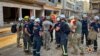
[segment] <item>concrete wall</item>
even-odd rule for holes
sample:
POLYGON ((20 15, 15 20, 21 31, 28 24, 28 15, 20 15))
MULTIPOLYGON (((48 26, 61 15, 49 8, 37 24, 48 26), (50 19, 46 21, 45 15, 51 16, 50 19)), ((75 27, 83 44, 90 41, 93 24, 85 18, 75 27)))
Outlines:
POLYGON ((83 9, 85 13, 88 13, 89 11, 89 2, 86 0, 84 1, 82 2, 84 2, 83 9))
MULTIPOLYGON (((4 26, 4 24, 3 20, 4 22, 3 17, 3 6, 6 7, 14 7, 19 9, 19 17, 22 17, 22 15, 21 11, 22 13, 21 9, 30 9, 32 14, 30 14, 36 16, 36 10, 41 10, 41 14, 40 12, 41 16, 45 16, 45 11, 44 10, 46 9, 41 6, 35 6, 24 4, 18 3, 6 2, 0 2, 0 26, 4 26)), ((45 7, 48 8, 50 8, 52 11, 52 9, 55 10, 57 9, 53 9, 53 8, 49 6, 50 7, 45 7)), ((53 2, 52 4, 54 4, 53 2)), ((61 1, 62 1, 63 0, 61 0, 61 1)), ((60 14, 60 13, 59 12, 59 14, 60 14)), ((48 10, 48 9, 47 9, 47 10, 48 10)))
POLYGON ((0 26, 3 26, 4 22, 3 21, 3 8, 0 3, 0 26))
MULTIPOLYGON (((12 7, 19 8, 20 12, 19 10, 19 17, 22 17, 22 13, 21 9, 28 9, 32 10, 32 15, 36 16, 35 15, 35 12, 33 11, 37 10, 41 10, 42 8, 41 7, 37 7, 26 5, 14 3, 2 2, 0 2, 0 26, 4 26, 3 13, 3 6, 6 7, 12 7)), ((8 15, 8 14, 7 13, 7 15, 8 15)), ((10 15, 10 14, 9 13, 9 15, 10 15)))

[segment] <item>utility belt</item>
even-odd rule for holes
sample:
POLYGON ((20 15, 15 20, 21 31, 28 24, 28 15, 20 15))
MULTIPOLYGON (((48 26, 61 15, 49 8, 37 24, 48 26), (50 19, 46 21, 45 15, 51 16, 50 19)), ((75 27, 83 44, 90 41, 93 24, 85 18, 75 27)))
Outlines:
POLYGON ((42 30, 45 31, 50 31, 48 30, 42 30))

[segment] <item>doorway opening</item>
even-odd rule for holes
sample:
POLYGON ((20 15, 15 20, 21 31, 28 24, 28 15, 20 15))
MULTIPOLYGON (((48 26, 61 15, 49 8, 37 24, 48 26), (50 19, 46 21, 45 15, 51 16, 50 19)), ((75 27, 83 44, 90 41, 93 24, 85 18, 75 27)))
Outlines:
POLYGON ((30 18, 30 11, 32 10, 28 9, 22 9, 22 18, 26 17, 24 16, 29 16, 30 18))
POLYGON ((45 14, 46 16, 50 16, 52 11, 50 10, 45 10, 45 14))
POLYGON ((10 7, 3 7, 3 14, 4 20, 4 24, 8 24, 14 21, 17 21, 19 16, 19 12, 18 8, 10 7))
POLYGON ((42 14, 42 10, 36 10, 36 14, 35 12, 36 16, 36 18, 42 17, 41 16, 42 14))

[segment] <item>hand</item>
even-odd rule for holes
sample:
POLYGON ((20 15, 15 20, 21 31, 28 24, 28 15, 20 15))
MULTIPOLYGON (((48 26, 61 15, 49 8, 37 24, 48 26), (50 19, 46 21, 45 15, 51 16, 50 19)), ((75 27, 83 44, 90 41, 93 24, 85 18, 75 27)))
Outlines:
POLYGON ((59 31, 60 29, 60 27, 56 27, 56 29, 54 30, 59 31))
POLYGON ((43 36, 43 32, 39 32, 39 35, 42 36, 43 36))
POLYGON ((28 35, 31 36, 31 34, 28 35))

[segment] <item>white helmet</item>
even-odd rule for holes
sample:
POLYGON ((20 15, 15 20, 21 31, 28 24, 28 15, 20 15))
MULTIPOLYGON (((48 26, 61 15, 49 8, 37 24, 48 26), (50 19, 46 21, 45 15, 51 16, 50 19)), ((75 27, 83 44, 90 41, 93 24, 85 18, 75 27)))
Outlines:
POLYGON ((71 20, 75 18, 75 16, 71 16, 70 18, 69 16, 69 20, 71 20))
POLYGON ((17 19, 20 21, 24 19, 22 18, 17 19))
POLYGON ((87 15, 85 14, 83 14, 83 17, 87 17, 87 15))
POLYGON ((41 19, 37 18, 36 17, 35 22, 40 22, 40 20, 41 19))
POLYGON ((64 14, 62 14, 61 13, 60 18, 66 18, 64 14))
POLYGON ((57 21, 60 21, 60 18, 58 16, 57 21))
POLYGON ((99 20, 100 19, 99 16, 95 16, 94 18, 95 20, 99 20))
POLYGON ((79 16, 75 15, 77 16, 73 16, 69 17, 69 20, 76 19, 80 20, 79 16))
POLYGON ((35 20, 35 17, 33 16, 32 15, 30 19, 32 20, 35 20))

